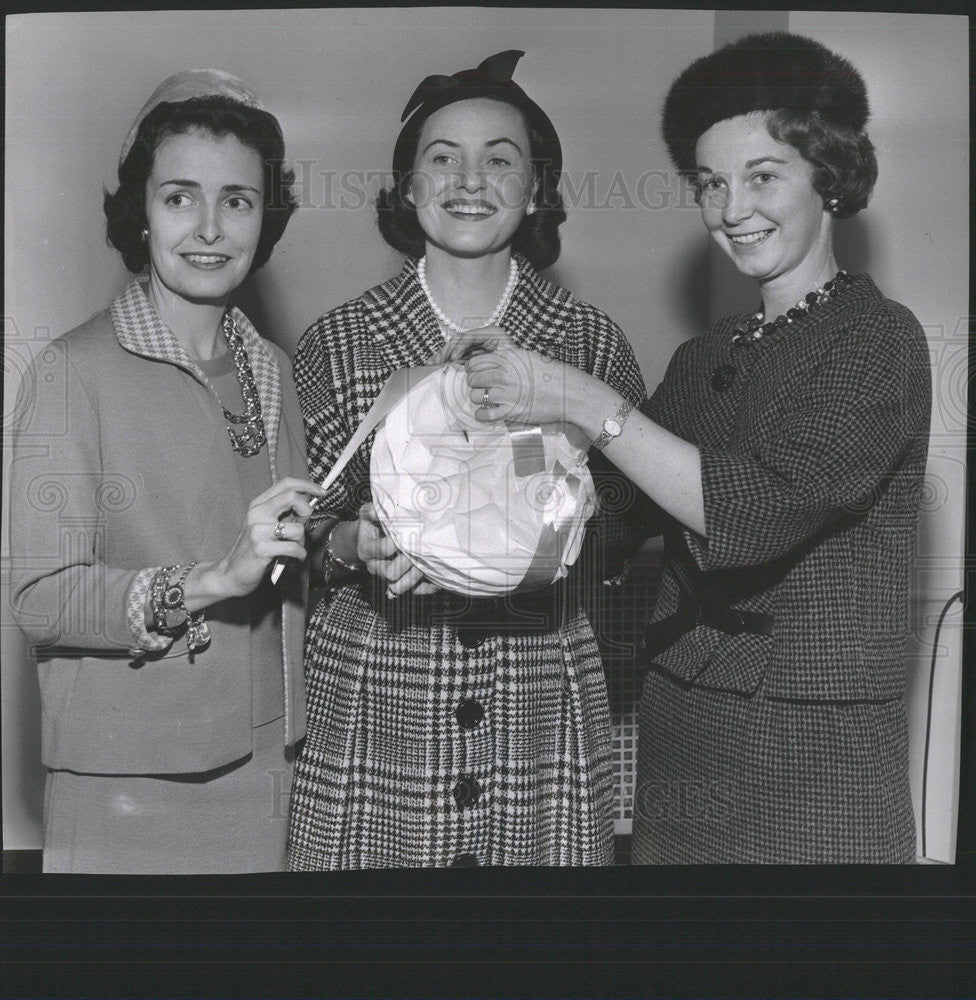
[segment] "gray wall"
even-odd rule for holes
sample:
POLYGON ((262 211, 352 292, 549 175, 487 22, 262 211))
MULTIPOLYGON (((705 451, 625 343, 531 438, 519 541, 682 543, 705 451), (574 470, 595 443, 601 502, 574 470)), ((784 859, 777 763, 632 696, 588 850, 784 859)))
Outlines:
MULTIPOLYGON (((383 9, 25 15, 7 18, 5 416, 27 360, 45 342, 103 308, 123 286, 127 275, 104 239, 101 188, 114 188, 118 147, 136 112, 160 79, 179 69, 216 66, 243 77, 279 117, 303 186, 303 204, 269 264, 243 291, 243 304, 262 331, 291 353, 305 327, 320 314, 397 271, 399 260, 377 235, 370 201, 387 167, 403 104, 423 75, 467 68, 494 51, 515 47, 527 51, 515 77, 549 112, 564 143, 569 220, 563 228, 564 253, 550 275, 609 313, 631 338, 650 388, 659 380, 675 346, 719 314, 754 305, 756 292, 711 251, 693 202, 672 176, 658 131, 658 113, 667 85, 689 61, 746 30, 789 27, 831 44, 863 70, 872 93, 882 178, 867 216, 841 226, 839 260, 851 270, 870 270, 881 288, 913 309, 930 333, 940 400, 919 566, 919 679, 929 668, 922 646, 931 640, 932 616, 961 581, 963 444, 961 434, 965 337, 956 327, 967 311, 967 42, 965 19, 938 16, 686 11, 417 8, 383 9)), ((43 771, 38 762, 38 695, 33 665, 9 616, 6 572, 1 593, 4 848, 38 847, 43 771)), ((951 858, 958 701, 958 627, 947 628, 939 660, 939 766, 935 768, 929 854, 951 858)), ((920 743, 927 681, 914 692, 912 736, 920 743)), ((2 559, 9 561, 5 502, 2 559)), ((920 786, 919 756, 913 764, 913 786, 920 786)))

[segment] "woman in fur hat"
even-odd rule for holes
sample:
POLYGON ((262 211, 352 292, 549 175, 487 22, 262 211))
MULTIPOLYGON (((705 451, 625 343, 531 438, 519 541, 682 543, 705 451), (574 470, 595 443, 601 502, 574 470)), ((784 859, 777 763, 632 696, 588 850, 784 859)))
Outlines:
POLYGON ((665 564, 656 608, 646 636, 647 675, 641 703, 633 856, 637 863, 768 862, 912 862, 915 830, 909 793, 904 666, 914 534, 927 447, 931 392, 926 339, 914 315, 883 296, 867 274, 848 275, 834 258, 833 225, 865 207, 877 174, 873 148, 864 131, 868 110, 864 83, 851 65, 813 40, 779 33, 747 37, 693 63, 672 85, 664 107, 663 132, 674 163, 693 182, 706 229, 741 272, 757 280, 761 303, 755 315, 729 316, 678 349, 659 388, 638 412, 600 380, 512 347, 500 330, 477 338, 497 349, 466 362, 473 402, 489 389, 494 408, 479 411, 483 419, 570 420, 604 446, 606 455, 654 501, 653 529, 665 537, 665 564))

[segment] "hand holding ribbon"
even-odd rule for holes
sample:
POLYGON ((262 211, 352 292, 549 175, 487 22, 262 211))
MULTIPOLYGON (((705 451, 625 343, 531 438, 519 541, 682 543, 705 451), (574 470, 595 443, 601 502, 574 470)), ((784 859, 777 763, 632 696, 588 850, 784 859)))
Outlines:
POLYGON ((580 402, 586 399, 588 385, 594 378, 568 364, 543 356, 536 352, 507 345, 499 350, 472 354, 463 361, 471 402, 478 405, 476 416, 478 420, 491 422, 501 420, 511 423, 543 425, 576 423, 574 415, 580 402))

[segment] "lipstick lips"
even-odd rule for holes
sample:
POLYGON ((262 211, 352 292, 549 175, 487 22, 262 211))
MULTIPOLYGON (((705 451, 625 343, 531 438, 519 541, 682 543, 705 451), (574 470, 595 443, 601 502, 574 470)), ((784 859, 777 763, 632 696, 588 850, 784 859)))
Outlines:
POLYGON ((194 267, 202 269, 216 269, 221 267, 231 259, 228 255, 217 253, 187 253, 179 255, 189 264, 194 267))
POLYGON ((452 199, 441 204, 442 209, 454 218, 461 218, 475 220, 487 218, 496 213, 498 209, 489 202, 482 200, 468 200, 452 199))
POLYGON ((749 249, 764 244, 773 233, 774 229, 765 229, 749 233, 737 234, 726 233, 727 238, 734 247, 742 249, 749 249))

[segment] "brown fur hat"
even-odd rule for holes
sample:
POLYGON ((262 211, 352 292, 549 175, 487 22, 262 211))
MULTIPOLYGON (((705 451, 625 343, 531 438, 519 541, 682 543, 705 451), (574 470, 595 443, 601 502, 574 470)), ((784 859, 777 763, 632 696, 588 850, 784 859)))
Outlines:
POLYGON ((780 31, 746 36, 692 63, 673 83, 665 100, 661 128, 670 156, 681 172, 695 171, 695 148, 698 138, 716 122, 754 111, 786 109, 800 111, 816 111, 836 124, 861 132, 868 120, 869 108, 864 80, 852 64, 812 39, 780 31))

